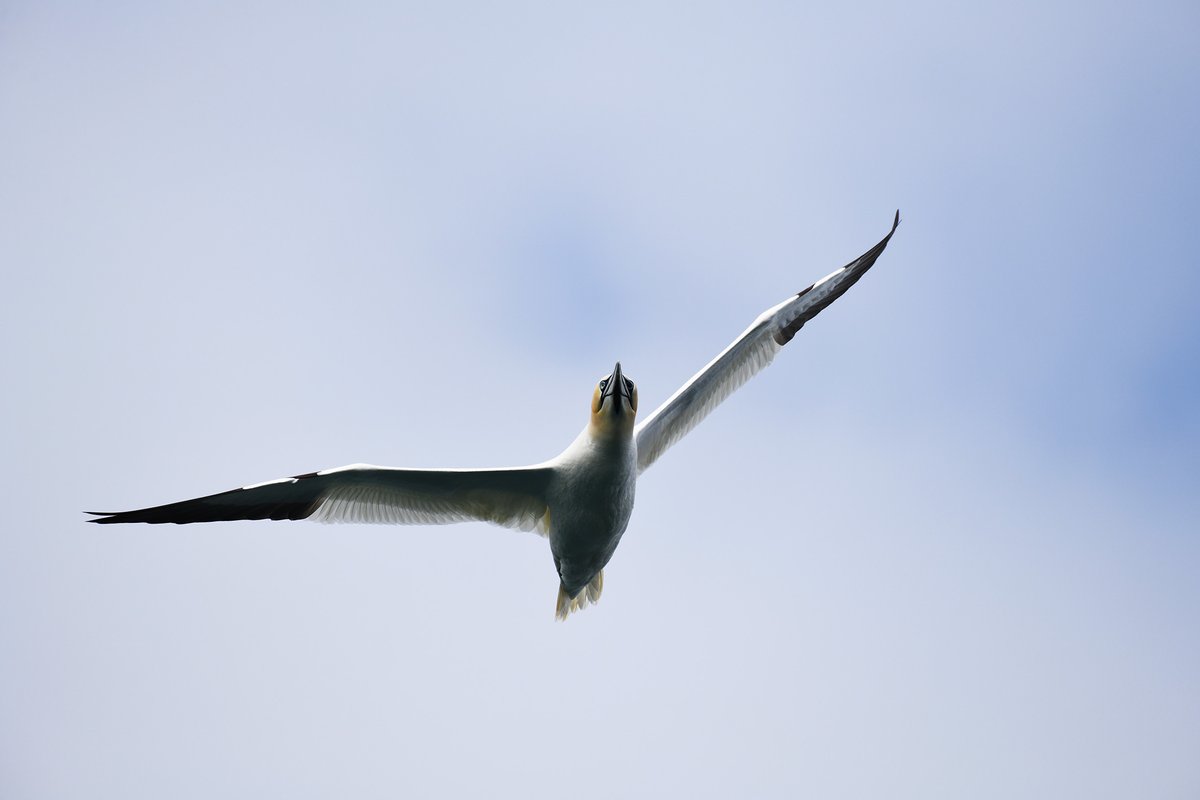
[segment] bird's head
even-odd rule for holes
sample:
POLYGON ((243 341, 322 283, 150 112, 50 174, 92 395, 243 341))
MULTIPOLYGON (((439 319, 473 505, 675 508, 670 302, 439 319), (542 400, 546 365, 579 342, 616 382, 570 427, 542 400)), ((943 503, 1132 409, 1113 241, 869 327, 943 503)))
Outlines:
POLYGON ((594 388, 591 410, 591 426, 599 432, 632 430, 638 403, 637 388, 633 381, 623 375, 619 361, 610 375, 601 379, 594 388))

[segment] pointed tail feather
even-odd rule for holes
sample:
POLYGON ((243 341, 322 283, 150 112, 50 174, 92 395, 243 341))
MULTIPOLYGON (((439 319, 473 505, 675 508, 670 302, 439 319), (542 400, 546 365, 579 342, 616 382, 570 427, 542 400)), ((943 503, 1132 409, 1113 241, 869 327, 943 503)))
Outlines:
POLYGON ((561 583, 559 589, 556 607, 556 618, 563 621, 572 613, 581 610, 591 604, 598 603, 603 587, 603 569, 594 576, 590 582, 573 597, 569 595, 561 583))

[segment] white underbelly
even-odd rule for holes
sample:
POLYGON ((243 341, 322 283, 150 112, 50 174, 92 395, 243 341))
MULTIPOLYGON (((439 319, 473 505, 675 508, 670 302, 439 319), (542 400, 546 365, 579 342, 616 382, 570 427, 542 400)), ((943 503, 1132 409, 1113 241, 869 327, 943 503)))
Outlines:
POLYGON ((586 585, 610 559, 628 524, 632 511, 635 492, 636 474, 631 469, 577 475, 551 498, 549 540, 556 565, 565 586, 572 590, 586 585))

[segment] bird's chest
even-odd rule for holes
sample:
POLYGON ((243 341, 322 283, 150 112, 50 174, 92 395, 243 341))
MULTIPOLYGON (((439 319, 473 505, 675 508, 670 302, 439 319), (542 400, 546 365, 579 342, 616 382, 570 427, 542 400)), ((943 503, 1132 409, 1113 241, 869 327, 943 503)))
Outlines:
POLYGON ((573 469, 567 470, 551 505, 551 548, 561 556, 608 552, 609 556, 627 525, 633 508, 636 478, 635 458, 619 454, 614 457, 593 459, 576 464, 573 469))

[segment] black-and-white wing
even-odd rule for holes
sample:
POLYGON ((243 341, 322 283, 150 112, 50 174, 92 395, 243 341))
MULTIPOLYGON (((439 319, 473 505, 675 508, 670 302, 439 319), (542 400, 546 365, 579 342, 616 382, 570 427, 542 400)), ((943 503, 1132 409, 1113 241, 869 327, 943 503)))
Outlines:
POLYGON ((693 428, 718 405, 751 377, 771 362, 778 351, 809 321, 848 290, 875 262, 887 245, 899 222, 898 210, 891 231, 876 245, 858 258, 780 304, 766 311, 735 341, 686 383, 669 399, 636 427, 639 472, 645 470, 664 452, 693 428))
POLYGON ((185 523, 253 519, 295 520, 310 519, 317 521, 432 525, 478 520, 545 535, 548 531, 546 491, 553 469, 539 466, 522 468, 481 470, 424 470, 380 467, 358 464, 266 482, 200 498, 139 510, 99 514, 96 523, 185 523))

